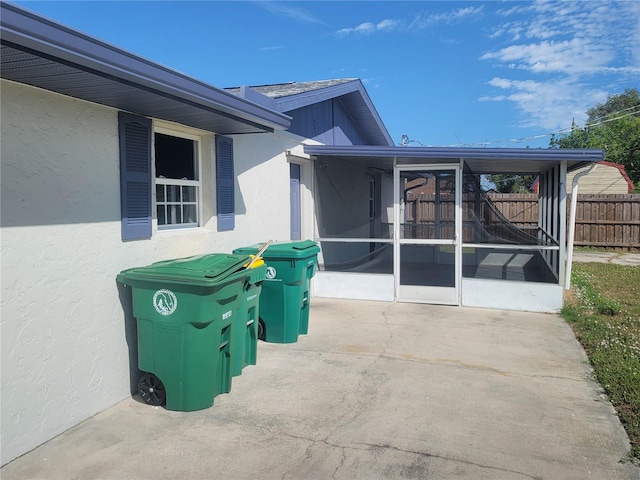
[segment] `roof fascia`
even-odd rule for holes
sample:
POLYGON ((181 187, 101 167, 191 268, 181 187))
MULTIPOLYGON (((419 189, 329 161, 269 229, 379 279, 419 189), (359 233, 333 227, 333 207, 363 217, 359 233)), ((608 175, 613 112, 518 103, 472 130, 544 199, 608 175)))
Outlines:
POLYGON ((384 136, 386 141, 389 146, 394 146, 395 144, 382 120, 377 111, 364 86, 358 78, 357 82, 359 86, 358 90, 360 93, 378 127, 384 136))
POLYGON ((358 81, 354 80, 348 82, 299 93, 276 98, 277 108, 279 112, 286 112, 318 103, 350 93, 358 90, 358 81))
POLYGON ((17 6, 3 1, 1 5, 0 22, 0 36, 3 42, 35 52, 40 52, 49 58, 62 60, 66 64, 135 86, 179 99, 189 104, 216 110, 225 116, 238 119, 252 125, 260 125, 266 130, 284 130, 290 126, 291 117, 240 97, 138 56, 23 9, 17 6))
POLYGON ((604 157, 604 151, 595 149, 532 149, 522 148, 518 149, 510 148, 491 149, 487 148, 445 147, 393 147, 371 146, 344 146, 322 145, 304 145, 305 153, 312 155, 323 156, 384 157, 437 159, 515 160, 558 161, 601 162, 604 157))

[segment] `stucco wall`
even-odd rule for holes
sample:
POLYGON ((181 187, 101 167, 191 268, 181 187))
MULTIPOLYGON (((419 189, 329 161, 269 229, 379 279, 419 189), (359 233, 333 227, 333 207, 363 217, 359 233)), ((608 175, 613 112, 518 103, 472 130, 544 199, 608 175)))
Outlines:
MULTIPOLYGON (((129 396, 136 376, 135 323, 126 313, 130 308, 128 291, 116 285, 116 274, 125 268, 146 265, 159 260, 213 252, 230 252, 233 248, 269 239, 286 241, 289 237, 289 168, 284 150, 297 142, 296 137, 267 135, 237 136, 234 141, 237 182, 236 201, 238 213, 234 232, 217 232, 215 212, 213 134, 202 135, 203 227, 191 230, 154 232, 150 240, 121 242, 117 110, 2 80, 1 212, 2 274, 1 282, 2 412, 1 453, 0 464, 4 464, 107 407, 129 396)), ((310 167, 304 165, 302 193, 307 210, 310 206, 310 167)), ((312 236, 312 224, 303 223, 303 235, 312 236)))
POLYGON ((239 236, 230 239, 229 247, 237 247, 237 239, 241 238, 242 242, 251 244, 268 240, 279 241, 290 240, 290 162, 300 164, 300 185, 302 228, 302 239, 310 239, 314 237, 313 216, 314 209, 312 197, 312 165, 310 161, 293 155, 287 155, 285 152, 300 144, 303 138, 283 132, 278 132, 270 135, 260 134, 234 136, 234 151, 236 183, 236 232, 239 236))

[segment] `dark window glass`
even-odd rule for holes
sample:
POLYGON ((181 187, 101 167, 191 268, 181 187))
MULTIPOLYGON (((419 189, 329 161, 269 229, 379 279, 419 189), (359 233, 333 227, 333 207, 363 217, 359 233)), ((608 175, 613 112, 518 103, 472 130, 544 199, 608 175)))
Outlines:
POLYGON ((195 143, 193 140, 156 133, 155 136, 155 157, 156 177, 160 177, 178 179, 197 180, 196 176, 195 159, 195 143))

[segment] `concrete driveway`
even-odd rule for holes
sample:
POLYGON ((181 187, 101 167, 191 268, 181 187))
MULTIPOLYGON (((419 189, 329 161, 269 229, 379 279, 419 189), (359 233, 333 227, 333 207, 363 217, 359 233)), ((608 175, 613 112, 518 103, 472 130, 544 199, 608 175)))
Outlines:
POLYGON ((640 479, 640 468, 619 461, 628 453, 628 440, 611 406, 591 378, 585 355, 565 322, 554 315, 424 305, 312 299, 310 332, 293 345, 259 343, 258 365, 245 368, 243 375, 234 379, 232 392, 216 397, 213 408, 191 413, 173 412, 127 399, 1 469, 3 480, 22 478, 72 479, 309 479, 458 478, 483 479, 640 479))

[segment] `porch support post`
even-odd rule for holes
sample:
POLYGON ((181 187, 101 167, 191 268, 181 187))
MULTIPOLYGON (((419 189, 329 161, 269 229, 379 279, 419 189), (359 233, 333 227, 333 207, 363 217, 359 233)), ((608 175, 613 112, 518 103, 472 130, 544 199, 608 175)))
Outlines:
POLYGON ((457 297, 458 305, 462 305, 462 275, 463 253, 462 249, 463 239, 463 216, 464 212, 463 205, 463 192, 464 158, 460 158, 459 168, 456 172, 455 219, 455 284, 457 288, 457 297))
POLYGON ((538 227, 541 231, 539 234, 541 239, 544 239, 544 233, 542 233, 545 229, 545 220, 544 197, 545 193, 546 185, 545 173, 539 174, 538 197, 538 227))
MULTIPOLYGON (((551 232, 554 240, 559 243, 560 239, 560 221, 559 200, 559 195, 560 189, 559 185, 560 181, 560 166, 558 165, 553 167, 553 184, 551 192, 551 198, 552 230, 551 232)), ((553 270, 557 278, 560 279, 560 271, 561 269, 559 261, 559 254, 552 251, 551 259, 553 270)))
POLYGON ((559 250, 558 267, 559 271, 558 274, 559 284, 563 285, 565 282, 566 266, 565 262, 566 258, 567 210, 566 200, 567 196, 566 182, 567 164, 566 160, 560 163, 559 176, 559 181, 557 193, 559 196, 559 202, 558 206, 559 210, 559 229, 558 238, 559 250))
POLYGON ((394 156, 393 167, 393 186, 394 204, 393 227, 393 261, 394 283, 394 301, 398 301, 398 297, 400 274, 400 246, 399 242, 400 236, 400 207, 401 209, 400 200, 400 173, 397 167, 397 158, 394 156))
POLYGON ((434 176, 435 184, 435 202, 434 204, 435 208, 434 212, 435 230, 435 238, 441 239, 441 208, 440 197, 441 193, 440 188, 440 176, 437 171, 434 176))

